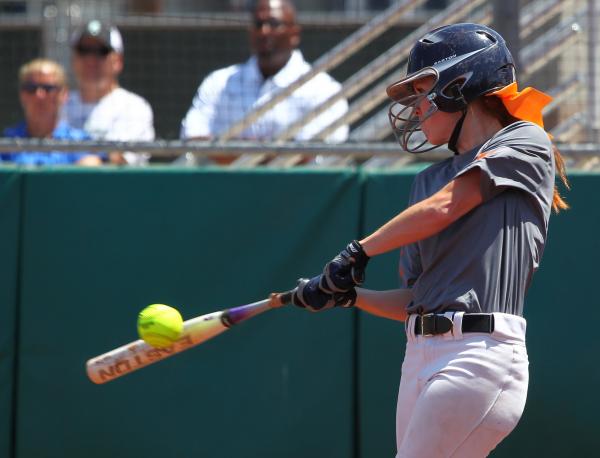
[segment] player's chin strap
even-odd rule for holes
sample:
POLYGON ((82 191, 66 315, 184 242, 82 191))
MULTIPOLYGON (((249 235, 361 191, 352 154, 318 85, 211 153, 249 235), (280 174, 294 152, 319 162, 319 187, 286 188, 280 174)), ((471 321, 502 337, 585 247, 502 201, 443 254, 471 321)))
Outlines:
POLYGON ((459 154, 457 147, 457 143, 459 139, 463 124, 467 114, 467 103, 465 99, 459 86, 455 84, 451 89, 453 97, 456 101, 460 103, 462 107, 461 109, 462 115, 460 119, 456 123, 450 138, 448 142, 448 148, 453 151, 455 155, 459 154))
POLYGON ((448 142, 448 148, 453 151, 455 155, 459 154, 457 147, 457 144, 467 112, 466 108, 462 110, 462 116, 457 122, 452 133, 450 138, 448 142))

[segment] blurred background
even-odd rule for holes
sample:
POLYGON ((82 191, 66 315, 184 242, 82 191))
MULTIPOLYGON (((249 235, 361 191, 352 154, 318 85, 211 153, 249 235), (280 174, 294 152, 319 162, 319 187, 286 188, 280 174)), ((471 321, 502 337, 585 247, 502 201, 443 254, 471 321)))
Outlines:
MULTIPOLYGON (((600 144, 600 116, 598 6, 592 0, 495 0, 466 2, 446 0, 393 1, 388 0, 297 0, 298 21, 303 28, 300 48, 308 61, 319 65, 341 83, 350 108, 344 120, 351 128, 348 141, 374 143, 395 141, 388 126, 385 86, 404 74, 407 54, 414 41, 414 36, 403 42, 410 33, 424 26, 424 30, 451 20, 479 22, 491 25, 504 35, 517 62, 520 88, 532 85, 554 96, 554 101, 545 110, 546 126, 567 156, 572 151, 589 152, 589 144, 600 144)), ((181 122, 201 81, 213 70, 246 60, 250 54, 248 35, 250 20, 247 0, 152 0, 82 1, 0 0, 1 67, 0 82, 0 127, 13 124, 21 119, 16 76, 19 66, 31 58, 43 56, 55 59, 69 71, 72 87, 70 36, 75 28, 90 19, 101 19, 117 25, 122 32, 125 45, 125 67, 120 79, 122 86, 139 94, 148 100, 154 111, 154 123, 157 139, 169 140, 178 139, 181 122)), ((578 166, 593 167, 596 161, 585 156, 578 166)))
MULTIPOLYGON (((404 208, 415 173, 450 153, 444 147, 418 156, 401 152, 388 123, 385 87, 405 74, 408 51, 423 33, 445 23, 467 21, 489 24, 504 35, 517 62, 520 88, 531 85, 555 97, 544 111, 546 126, 566 160, 573 190, 565 194, 573 209, 552 218, 543 263, 533 282, 526 306, 531 377, 527 408, 517 428, 492 456, 510 458, 596 456, 600 374, 595 355, 600 348, 594 326, 600 315, 596 290, 600 213, 596 195, 600 184, 600 6, 598 0, 295 0, 303 32, 300 47, 307 61, 339 81, 350 108, 339 122, 351 126, 346 142, 325 143, 326 131, 305 142, 294 141, 293 132, 260 142, 232 136, 190 143, 179 139, 181 122, 201 81, 213 70, 244 61, 250 56, 248 37, 251 21, 246 0, 0 0, 0 128, 22 121, 17 74, 20 66, 36 57, 48 57, 64 65, 71 87, 75 87, 70 41, 73 31, 91 18, 115 23, 123 34, 125 66, 119 83, 145 98, 153 108, 156 140, 124 143, 96 140, 55 143, 46 139, 0 138, 0 151, 130 151, 150 159, 147 166, 58 167, 1 165, 0 173, 0 458, 198 457, 223 458, 378 458, 395 456, 395 402, 405 342, 403 325, 347 309, 312 315, 290 307, 267 313, 193 350, 99 387, 86 380, 85 360, 136 339, 136 314, 150 303, 162 302, 179 308, 186 319, 209 312, 262 299, 271 292, 291 289, 297 278, 314 274, 350 240, 368 234, 404 208), (205 158, 220 152, 238 157, 227 166, 218 166, 205 158)), ((397 252, 371 261, 366 286, 375 289, 397 288, 397 252)))

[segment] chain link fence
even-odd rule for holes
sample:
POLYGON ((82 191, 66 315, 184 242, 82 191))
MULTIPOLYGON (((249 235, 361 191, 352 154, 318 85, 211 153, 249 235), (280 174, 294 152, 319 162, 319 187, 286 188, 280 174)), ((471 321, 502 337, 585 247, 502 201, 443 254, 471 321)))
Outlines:
MULTIPOLYGON (((296 0, 298 20, 302 27, 300 48, 307 61, 318 64, 342 85, 350 109, 342 121, 351 127, 347 143, 372 144, 374 152, 386 153, 394 140, 387 123, 387 102, 383 88, 405 71, 407 52, 419 31, 447 22, 470 21, 490 24, 504 34, 519 64, 520 87, 532 85, 554 96, 555 101, 545 109, 546 125, 563 151, 576 162, 583 158, 588 162, 600 148, 600 96, 599 7, 594 0, 507 0, 499 1, 423 0, 419 1, 391 0, 296 0), (362 43, 366 33, 372 34, 362 43)), ((19 66, 36 57, 48 57, 62 64, 68 72, 70 87, 76 87, 71 68, 72 52, 69 40, 75 28, 90 19, 99 19, 118 25, 124 40, 124 68, 120 78, 121 85, 145 98, 153 108, 157 147, 151 148, 157 157, 167 157, 171 145, 173 157, 182 153, 179 139, 181 122, 201 81, 213 70, 246 61, 251 53, 248 36, 250 23, 247 0, 124 0, 110 1, 72 0, 0 0, 0 102, 4 108, 0 113, 0 128, 13 125, 24 119, 19 100, 17 77, 19 66)), ((206 156, 215 145, 195 142, 192 151, 206 156)), ((293 149, 294 136, 282 134, 272 140, 293 149)), ((16 145, 5 139, 0 146, 4 149, 26 150, 27 142, 16 145)), ((322 144, 329 154, 335 153, 336 145, 322 144)), ((136 152, 136 144, 129 144, 128 148, 136 152)))

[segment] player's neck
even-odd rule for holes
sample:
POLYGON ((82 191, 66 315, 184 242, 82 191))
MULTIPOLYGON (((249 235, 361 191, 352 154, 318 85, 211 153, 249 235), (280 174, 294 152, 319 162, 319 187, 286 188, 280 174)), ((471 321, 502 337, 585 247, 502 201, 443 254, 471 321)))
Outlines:
POLYGON ((495 118, 475 104, 471 104, 468 108, 467 115, 463 123, 459 139, 457 142, 457 148, 460 154, 467 152, 484 143, 500 130, 502 129, 501 123, 495 118))

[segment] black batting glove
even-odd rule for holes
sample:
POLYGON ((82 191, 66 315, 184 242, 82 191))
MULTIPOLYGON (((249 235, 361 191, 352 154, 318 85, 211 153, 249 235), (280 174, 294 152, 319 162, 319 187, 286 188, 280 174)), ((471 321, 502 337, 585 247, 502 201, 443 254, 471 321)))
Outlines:
POLYGON ((356 301, 356 292, 354 288, 342 293, 331 294, 323 292, 319 285, 320 285, 322 274, 309 280, 304 278, 298 280, 298 285, 292 296, 292 303, 298 307, 305 308, 313 312, 317 312, 335 307, 352 307, 356 301))
POLYGON ((321 290, 327 293, 332 293, 345 292, 355 287, 363 284, 365 279, 365 270, 370 258, 364 251, 362 247, 358 241, 354 240, 331 261, 325 265, 320 285, 321 290))

